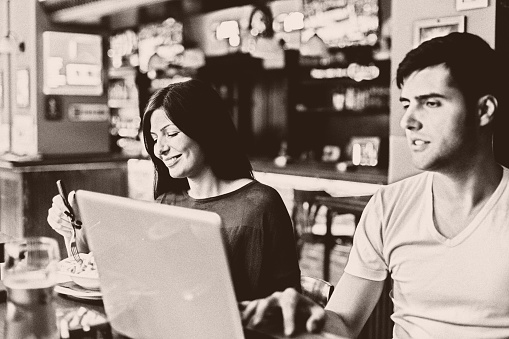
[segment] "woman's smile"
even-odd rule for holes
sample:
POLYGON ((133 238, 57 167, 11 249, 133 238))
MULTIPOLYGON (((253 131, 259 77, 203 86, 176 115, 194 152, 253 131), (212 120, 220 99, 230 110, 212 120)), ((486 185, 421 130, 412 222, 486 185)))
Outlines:
POLYGON ((166 157, 162 156, 162 159, 165 164, 167 167, 171 167, 176 164, 182 155, 183 154, 178 154, 170 157, 166 157))

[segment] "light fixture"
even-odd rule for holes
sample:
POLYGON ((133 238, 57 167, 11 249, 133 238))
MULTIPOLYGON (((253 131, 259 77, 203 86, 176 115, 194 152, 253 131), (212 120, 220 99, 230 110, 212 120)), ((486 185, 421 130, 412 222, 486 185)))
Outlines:
POLYGON ((10 22, 10 0, 6 0, 6 31, 5 36, 0 38, 0 54, 12 54, 18 51, 25 52, 25 42, 19 42, 18 44, 19 39, 14 36, 14 32, 11 31, 10 22))
POLYGON ((18 39, 16 39, 12 32, 8 32, 8 34, 0 38, 0 54, 12 54, 18 52, 24 52, 25 50, 25 43, 23 42, 19 42, 18 44, 18 39))
POLYGON ((3 36, 0 40, 0 54, 11 54, 15 51, 16 47, 16 43, 12 37, 7 35, 5 36, 3 36))

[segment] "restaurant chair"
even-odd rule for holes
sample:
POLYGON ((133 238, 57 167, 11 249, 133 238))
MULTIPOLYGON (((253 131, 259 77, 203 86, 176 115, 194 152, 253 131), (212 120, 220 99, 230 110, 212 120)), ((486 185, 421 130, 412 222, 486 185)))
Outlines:
POLYGON ((302 275, 301 278, 301 282, 302 294, 308 297, 323 307, 327 304, 334 290, 334 286, 330 283, 322 279, 314 277, 302 275))
POLYGON ((331 196, 323 190, 314 191, 310 191, 294 189, 293 192, 294 197, 293 199, 292 220, 294 228, 294 233, 296 241, 297 251, 300 260, 304 243, 322 243, 322 237, 317 235, 313 234, 312 229, 315 224, 317 214, 322 204, 317 203, 317 198, 320 197, 331 196))

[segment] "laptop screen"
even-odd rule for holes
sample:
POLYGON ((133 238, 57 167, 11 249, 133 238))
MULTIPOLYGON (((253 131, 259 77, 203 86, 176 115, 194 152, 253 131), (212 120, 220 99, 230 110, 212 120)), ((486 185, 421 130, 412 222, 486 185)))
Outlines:
POLYGON ((221 233, 221 219, 216 213, 159 204, 92 192, 79 190, 76 196, 87 239, 96 261, 99 274, 105 310, 112 326, 117 332, 133 338, 242 338, 243 334, 241 322, 229 271, 221 233))

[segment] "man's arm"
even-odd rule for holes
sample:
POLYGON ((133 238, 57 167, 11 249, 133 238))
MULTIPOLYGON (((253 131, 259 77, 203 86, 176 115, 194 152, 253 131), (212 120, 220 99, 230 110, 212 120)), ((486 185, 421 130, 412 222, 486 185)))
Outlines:
POLYGON ((376 305, 379 299, 383 289, 384 281, 376 281, 360 278, 349 274, 345 272, 336 286, 334 290, 333 294, 326 307, 326 317, 323 331, 333 333, 347 337, 356 337, 360 332, 376 305))

